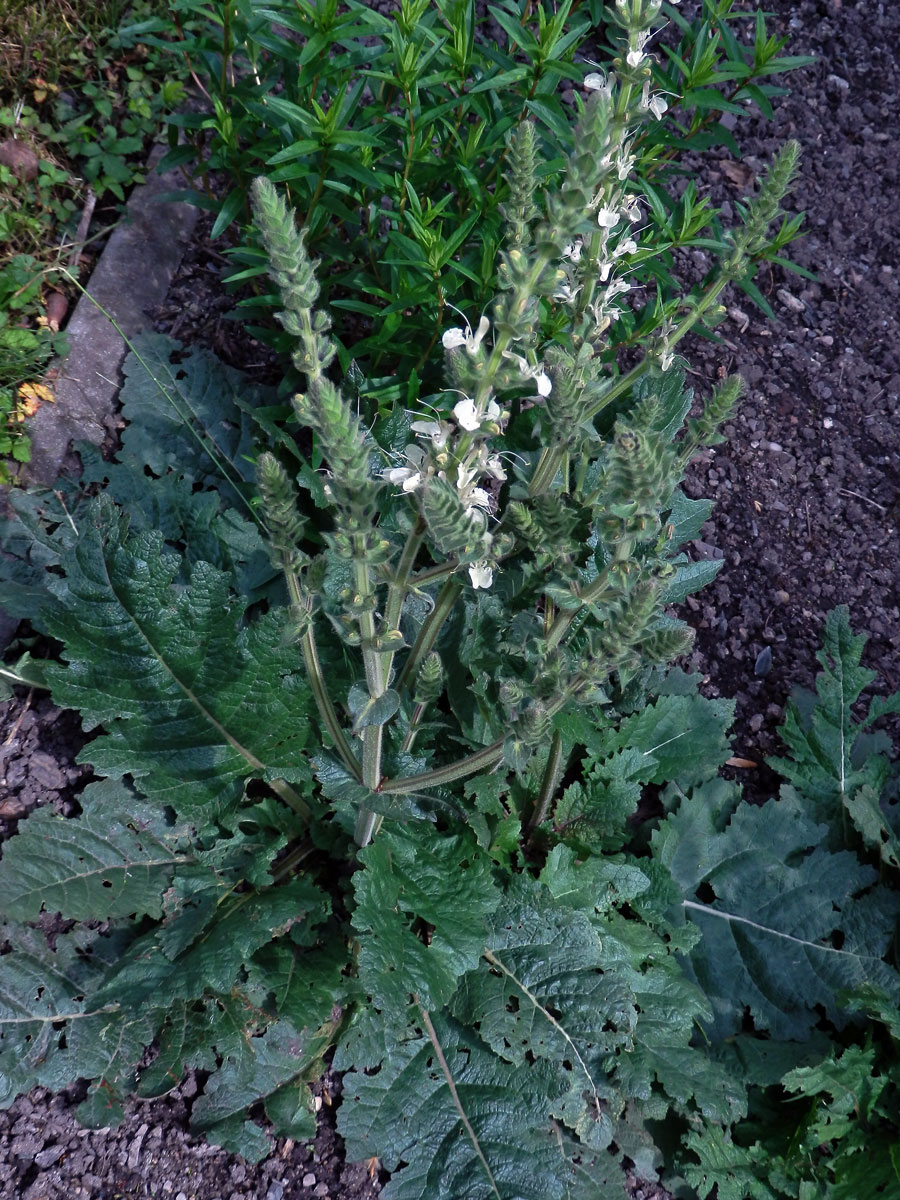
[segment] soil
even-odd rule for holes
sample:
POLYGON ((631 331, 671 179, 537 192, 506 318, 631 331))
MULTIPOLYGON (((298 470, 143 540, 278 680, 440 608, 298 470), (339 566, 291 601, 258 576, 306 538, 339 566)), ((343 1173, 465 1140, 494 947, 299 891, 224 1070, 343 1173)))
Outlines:
MULTIPOLYGON (((898 159, 892 131, 900 97, 900 9, 890 0, 768 0, 771 32, 789 36, 788 53, 817 55, 816 65, 790 77, 791 94, 780 101, 775 120, 741 124, 742 164, 712 152, 699 180, 729 212, 743 187, 787 137, 798 138, 804 154, 791 205, 807 213, 805 238, 789 249, 790 257, 817 276, 813 283, 773 267, 756 280, 777 314, 770 322, 739 293, 728 296, 729 313, 718 344, 700 341, 683 347, 700 396, 725 372, 740 371, 747 383, 747 396, 726 431, 729 440, 692 466, 686 488, 691 496, 715 496, 716 508, 693 552, 726 560, 714 585, 688 601, 688 617, 698 633, 691 665, 706 677, 706 693, 736 698, 735 754, 761 764, 742 773, 751 795, 766 796, 776 779, 761 763, 779 748, 776 731, 793 686, 813 686, 825 612, 848 603, 853 627, 870 635, 865 661, 879 671, 878 691, 900 690, 900 572, 900 223, 896 218, 898 159)), ((192 1075, 163 1101, 130 1104, 124 1124, 115 1130, 85 1131, 71 1115, 78 1093, 33 1092, 0 1114, 0 1197, 4 1200, 111 1200, 116 1197, 180 1200, 299 1200, 311 1196, 366 1200, 380 1188, 376 1164, 347 1165, 334 1121, 341 1081, 324 1080, 319 1133, 309 1148, 280 1139, 273 1154, 257 1167, 209 1146, 186 1130, 197 1079, 192 1075)), ((86 770, 73 762, 84 738, 76 718, 33 694, 0 704, 0 841, 35 804, 50 804, 71 815, 86 770)), ((156 325, 184 339, 212 346, 230 360, 264 375, 269 364, 257 345, 240 341, 239 326, 223 320, 234 301, 221 291, 222 255, 207 239, 203 224, 156 325)), ((666 1194, 654 1185, 634 1181, 633 1196, 653 1200, 666 1194)))

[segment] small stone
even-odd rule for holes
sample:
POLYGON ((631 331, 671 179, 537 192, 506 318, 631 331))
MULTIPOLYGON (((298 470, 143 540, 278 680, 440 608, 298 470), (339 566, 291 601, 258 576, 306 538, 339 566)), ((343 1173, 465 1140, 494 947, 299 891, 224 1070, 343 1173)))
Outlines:
POLYGON ((834 425, 834 422, 832 418, 828 416, 823 418, 823 427, 826 429, 832 429, 834 425))
POLYGON ((45 752, 39 751, 31 755, 29 762, 29 772, 31 779, 47 790, 60 790, 65 786, 66 780, 64 773, 60 770, 52 757, 45 752))
POLYGON ((282 1183, 278 1181, 274 1181, 269 1187, 266 1193, 265 1200, 283 1200, 284 1192, 284 1187, 282 1183))
POLYGON ((763 723, 763 718, 762 714, 754 714, 750 719, 749 724, 751 731, 755 733, 759 731, 763 723))
POLYGON ((328 1186, 324 1182, 319 1184, 318 1184, 314 1190, 314 1195, 318 1197, 324 1197, 328 1195, 328 1186))
POLYGON ((41 1169, 45 1169, 49 1167, 59 1160, 65 1152, 65 1146, 58 1144, 46 1148, 37 1153, 34 1160, 35 1164, 41 1169))
POLYGON ((317 1182, 315 1174, 311 1173, 304 1174, 302 1181, 302 1186, 305 1188, 313 1188, 317 1182))
POLYGON ((770 646, 766 646, 760 653, 757 658, 755 663, 754 672, 755 676, 762 677, 768 674, 771 669, 773 660, 772 650, 770 646))
POLYGON ((790 594, 784 590, 780 589, 775 591, 775 598, 778 603, 782 605, 787 605, 790 601, 790 594))
POLYGON ((180 1191, 176 1196, 175 1200, 187 1200, 187 1196, 185 1192, 180 1191))

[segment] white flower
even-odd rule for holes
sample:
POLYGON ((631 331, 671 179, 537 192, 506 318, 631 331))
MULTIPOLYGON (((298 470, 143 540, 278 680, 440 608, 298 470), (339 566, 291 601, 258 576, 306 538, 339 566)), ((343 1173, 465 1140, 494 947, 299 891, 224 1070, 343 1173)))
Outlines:
POLYGON ((598 91, 604 94, 607 98, 611 98, 614 77, 611 72, 608 77, 601 73, 594 72, 587 75, 583 81, 583 85, 586 89, 598 91))
POLYGON ((444 422, 425 420, 419 420, 411 423, 411 430, 420 435, 430 438, 435 449, 443 450, 446 446, 451 429, 450 425, 444 422))
POLYGON ((535 380, 539 395, 544 396, 549 395, 552 388, 552 382, 550 378, 541 366, 531 366, 523 356, 510 351, 504 351, 504 357, 514 361, 525 378, 535 380))
POLYGON ((502 482, 507 479, 507 475, 502 465, 501 459, 498 455, 494 455, 488 458, 485 468, 485 473, 495 480, 502 482))
POLYGON ((625 280, 621 279, 615 279, 608 287, 605 294, 604 303, 608 303, 614 299, 618 295, 628 293, 631 289, 631 284, 625 280))
POLYGON ((614 258, 618 258, 626 254, 632 254, 637 252, 638 246, 635 240, 630 237, 619 242, 612 252, 614 258))
POLYGON ((458 328, 447 329, 442 336, 442 344, 444 348, 449 350, 464 346, 469 354, 473 355, 477 353, 485 336, 489 330, 490 324, 487 317, 482 314, 477 331, 473 334, 471 327, 467 324, 465 330, 458 328))
POLYGON ((405 450, 405 457, 410 465, 406 467, 399 467, 391 468, 381 472, 381 478, 394 485, 400 484, 403 491, 408 493, 417 489, 424 482, 423 469, 426 457, 423 450, 415 445, 408 445, 405 450))
POLYGON ((668 108, 668 104, 662 94, 656 94, 651 98, 649 94, 650 85, 650 81, 646 80, 643 86, 641 99, 638 106, 644 111, 649 111, 659 121, 668 108))
POLYGON ((457 468, 457 482, 456 486, 459 491, 463 491, 476 476, 476 470, 473 468, 468 468, 461 462, 457 468))
POLYGON ((644 31, 636 34, 636 43, 628 52, 626 56, 626 62, 633 68, 638 67, 645 57, 644 47, 652 34, 648 31, 644 31))
POLYGON ((612 262, 606 262, 599 264, 598 275, 600 281, 606 283, 613 265, 612 262))
POLYGON ((561 284, 553 294, 553 299, 565 303, 569 303, 573 301, 581 290, 581 287, 574 288, 570 283, 566 282, 561 284))
POLYGON ((488 403, 486 407, 483 419, 489 422, 497 422, 500 418, 501 414, 501 410, 498 404, 492 398, 488 403))
POLYGON ((478 430, 482 422, 473 399, 466 397, 454 406, 453 415, 458 424, 466 431, 471 432, 478 430))
POLYGON ((650 101, 649 106, 649 110, 656 119, 660 120, 668 108, 668 103, 661 94, 656 94, 650 101))
POLYGON ((492 585, 493 579, 493 569, 485 559, 480 561, 469 564, 468 569, 473 588, 478 589, 487 589, 492 585))
POLYGON ((414 491, 422 482, 421 473, 411 468, 398 467, 383 471, 380 476, 392 485, 400 484, 404 492, 414 491))
POLYGON ((664 373, 670 369, 674 360, 674 353, 665 348, 662 352, 659 363, 661 371, 664 373))
POLYGON ((621 218, 619 213, 615 208, 603 206, 599 210, 597 216, 598 225, 602 228, 611 229, 615 227, 619 222, 621 218))
POLYGON ((641 213, 638 201, 634 196, 626 199, 622 207, 622 212, 628 219, 631 223, 637 223, 641 218, 641 213))
POLYGON ((580 261, 582 250, 583 241, 579 238, 565 247, 562 253, 562 257, 575 263, 580 261))
POLYGON ((481 488, 475 487, 462 499, 465 508, 470 511, 476 509, 482 509, 486 511, 490 511, 491 505, 491 498, 488 492, 481 488))
POLYGON ((630 173, 636 161, 636 157, 628 152, 630 147, 621 149, 616 158, 616 168, 618 179, 623 182, 630 173))

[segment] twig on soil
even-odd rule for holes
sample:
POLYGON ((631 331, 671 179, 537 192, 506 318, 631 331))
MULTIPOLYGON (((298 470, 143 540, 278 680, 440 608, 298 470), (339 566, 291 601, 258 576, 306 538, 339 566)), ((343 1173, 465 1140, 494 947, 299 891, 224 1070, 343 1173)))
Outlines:
POLYGON ((17 734, 26 713, 30 707, 35 689, 30 688, 21 710, 8 735, 2 744, 5 746, 10 745, 17 734))
POLYGON ((887 508, 881 505, 867 497, 851 489, 839 488, 837 494, 847 495, 855 497, 877 509, 883 513, 887 513, 887 508))
POLYGON ((77 267, 87 239, 88 232, 96 203, 96 196, 92 188, 88 188, 84 206, 75 235, 73 248, 69 261, 69 267, 72 271, 77 267))

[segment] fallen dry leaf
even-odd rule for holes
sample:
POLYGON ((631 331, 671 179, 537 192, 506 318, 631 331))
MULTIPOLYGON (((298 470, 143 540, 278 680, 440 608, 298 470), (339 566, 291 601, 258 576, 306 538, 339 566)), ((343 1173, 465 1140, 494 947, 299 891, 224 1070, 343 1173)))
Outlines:
POLYGON ((51 389, 45 384, 34 382, 28 382, 19 386, 17 403, 15 413, 15 419, 20 423, 24 422, 26 418, 34 415, 43 403, 55 403, 55 397, 51 389))
POLYGON ((753 182, 754 171, 744 163, 732 160, 720 160, 718 164, 720 170, 734 185, 741 187, 746 187, 753 182))
POLYGON ((8 138, 0 143, 0 165, 7 166, 21 181, 32 181, 37 175, 40 161, 37 154, 28 146, 15 138, 8 138))
POLYGON ((754 761, 739 757, 732 757, 727 760, 725 765, 738 768, 749 769, 757 767, 758 763, 754 761))

